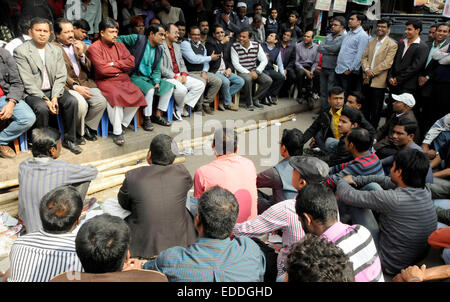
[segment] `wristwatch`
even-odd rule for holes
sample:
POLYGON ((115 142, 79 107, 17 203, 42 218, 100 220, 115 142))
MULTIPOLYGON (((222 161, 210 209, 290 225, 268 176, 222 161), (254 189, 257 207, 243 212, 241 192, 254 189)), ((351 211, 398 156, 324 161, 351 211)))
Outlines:
POLYGON ((15 103, 13 104, 17 104, 19 102, 14 99, 10 98, 9 101, 10 102, 15 103))

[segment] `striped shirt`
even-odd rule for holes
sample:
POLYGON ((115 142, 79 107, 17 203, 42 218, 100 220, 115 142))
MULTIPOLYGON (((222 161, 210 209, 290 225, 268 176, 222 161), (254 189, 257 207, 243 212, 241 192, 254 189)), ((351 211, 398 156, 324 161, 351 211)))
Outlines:
POLYGON ((236 236, 242 236, 253 237, 260 236, 267 233, 278 230, 282 230, 282 248, 281 248, 277 258, 277 276, 281 276, 285 273, 284 266, 290 248, 292 244, 300 240, 304 235, 304 231, 296 213, 295 207, 296 199, 290 199, 278 203, 272 206, 264 212, 251 220, 241 223, 236 224, 233 230, 233 234, 236 236))
POLYGON ((69 271, 84 272, 80 261, 76 254, 75 245, 76 234, 72 233, 58 234, 53 234, 42 231, 32 233, 19 237, 12 246, 10 254, 10 274, 7 282, 47 282, 53 277, 57 275, 69 271))
POLYGON ((334 166, 330 169, 330 176, 326 183, 330 188, 335 189, 338 181, 342 178, 347 175, 357 176, 362 175, 384 175, 383 168, 381 162, 375 153, 368 152, 364 155, 356 158, 352 161, 341 164, 334 166))
POLYGON ((155 270, 165 274, 170 282, 258 282, 262 280, 265 272, 265 256, 257 244, 251 239, 244 237, 234 237, 231 241, 229 237, 224 240, 200 237, 191 245, 187 248, 181 247, 174 247, 161 252, 158 257, 145 263, 144 268, 150 270, 155 270))
POLYGON ((19 217, 25 226, 27 233, 38 232, 42 227, 39 213, 39 209, 41 198, 47 193, 58 186, 82 183, 96 178, 98 171, 95 167, 90 165, 82 166, 74 164, 70 164, 64 161, 55 160, 48 157, 42 158, 33 158, 25 159, 19 166, 18 176, 19 182, 19 202, 18 207, 19 217))
POLYGON ((250 41, 250 45, 248 49, 244 48, 240 43, 236 42, 232 44, 231 51, 231 55, 232 63, 234 67, 238 73, 249 73, 253 71, 257 71, 262 73, 268 63, 267 57, 262 47, 258 42, 250 41), (257 60, 260 62, 257 66, 257 60))
POLYGON ((374 241, 368 229, 360 225, 347 225, 340 222, 336 222, 324 232, 321 236, 336 244, 336 245, 342 249, 352 263, 356 282, 384 282, 384 277, 382 272, 380 259, 378 255, 374 241))

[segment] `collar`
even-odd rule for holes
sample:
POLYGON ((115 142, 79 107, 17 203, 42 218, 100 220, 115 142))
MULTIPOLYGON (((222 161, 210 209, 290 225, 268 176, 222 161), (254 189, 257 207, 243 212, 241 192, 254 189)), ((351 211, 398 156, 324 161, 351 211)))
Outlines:
POLYGON ((70 49, 73 45, 72 44, 68 45, 68 46, 60 42, 60 43, 63 48, 69 48, 70 49))
POLYGON ((329 112, 332 116, 336 115, 340 115, 341 112, 343 108, 342 106, 340 109, 335 112, 337 113, 333 113, 332 108, 330 108, 329 112))
POLYGON ((326 230, 320 237, 325 238, 332 242, 336 241, 336 239, 337 237, 343 235, 341 234, 347 230, 349 226, 340 222, 341 221, 338 221, 335 223, 326 230))
POLYGON ((274 20, 269 17, 267 20, 268 20, 270 24, 273 24, 277 22, 278 21, 274 20))
MULTIPOLYGON (((414 44, 420 44, 421 41, 420 36, 418 37, 414 40, 415 41, 411 43, 411 45, 414 44)), ((404 40, 405 45, 407 45, 408 40, 406 37, 404 40)))
POLYGON ((388 36, 387 34, 380 42, 377 37, 377 43, 381 43, 381 44, 385 41, 388 36))
POLYGON ((311 43, 311 45, 309 48, 304 42, 303 40, 300 44, 303 45, 304 48, 306 48, 310 49, 314 47, 314 43, 311 43))
POLYGON ((201 40, 200 40, 196 43, 190 38, 188 38, 188 42, 189 41, 193 44, 197 46, 199 46, 200 43, 201 45, 201 40))
POLYGON ((443 40, 441 43, 436 46, 433 45, 435 44, 433 41, 432 46, 434 48, 441 48, 442 46, 446 41, 447 40, 443 40))
POLYGON ((277 45, 275 43, 274 46, 271 48, 267 42, 264 42, 269 50, 271 50, 275 48, 276 48, 277 45))
POLYGON ((357 34, 358 33, 362 31, 362 29, 363 31, 362 26, 359 27, 355 30, 351 30, 349 33, 357 34))

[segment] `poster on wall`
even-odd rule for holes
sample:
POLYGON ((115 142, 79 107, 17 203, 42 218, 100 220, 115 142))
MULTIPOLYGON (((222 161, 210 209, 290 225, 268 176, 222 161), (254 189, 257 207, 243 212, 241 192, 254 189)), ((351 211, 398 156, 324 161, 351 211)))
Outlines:
POLYGON ((446 1, 443 11, 443 16, 450 18, 450 0, 446 0, 446 1))
POLYGON ((318 0, 316 1, 315 10, 329 11, 330 9, 331 4, 331 0, 318 0))
POLYGON ((336 0, 334 1, 333 10, 335 12, 340 12, 345 13, 346 10, 347 0, 336 0))
POLYGON ((428 4, 429 2, 429 0, 414 0, 414 6, 418 6, 428 4))
POLYGON ((362 5, 370 6, 372 4, 373 0, 353 0, 352 2, 362 5))

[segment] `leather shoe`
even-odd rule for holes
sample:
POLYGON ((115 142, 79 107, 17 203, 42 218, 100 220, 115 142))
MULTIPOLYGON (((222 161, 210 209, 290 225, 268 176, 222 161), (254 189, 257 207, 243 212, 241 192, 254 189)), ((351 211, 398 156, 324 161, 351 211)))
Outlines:
POLYGON ((97 138, 96 131, 95 133, 93 129, 92 131, 89 127, 85 126, 85 131, 84 138, 90 141, 96 141, 97 139, 97 138))
POLYGON ((223 104, 219 104, 218 107, 219 110, 221 111, 225 111, 226 110, 223 104))
POLYGON ((204 104, 203 107, 203 111, 208 114, 212 115, 214 114, 212 110, 211 109, 210 105, 208 104, 204 104))
POLYGON ((258 100, 255 100, 253 103, 254 106, 260 109, 263 109, 264 108, 263 104, 262 106, 258 100))
POLYGON ((7 145, 0 145, 0 156, 4 158, 14 158, 16 155, 12 148, 11 148, 7 145))
POLYGON ((225 105, 224 108, 228 110, 234 111, 238 111, 238 107, 233 103, 229 104, 231 105, 225 105))
POLYGON ((84 145, 86 144, 86 140, 82 137, 77 137, 75 143, 78 145, 84 145))
POLYGON ((277 105, 277 103, 276 98, 278 97, 271 98, 273 97, 269 96, 268 98, 269 102, 273 105, 277 105))
POLYGON ((62 143, 62 146, 67 149, 71 151, 72 153, 76 154, 80 154, 82 151, 81 147, 80 147, 73 142, 68 140, 64 140, 62 143))
POLYGON ((270 106, 271 105, 268 101, 267 98, 263 98, 260 103, 261 104, 270 106))

